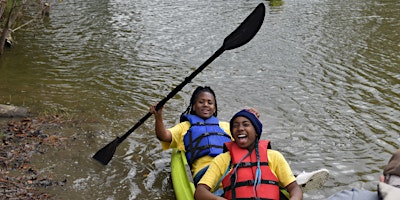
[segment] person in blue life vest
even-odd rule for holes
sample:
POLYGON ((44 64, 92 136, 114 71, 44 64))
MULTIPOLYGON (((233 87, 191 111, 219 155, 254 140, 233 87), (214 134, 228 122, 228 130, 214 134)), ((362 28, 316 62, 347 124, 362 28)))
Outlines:
POLYGON ((333 195, 327 198, 330 200, 400 200, 400 149, 398 149, 392 156, 383 171, 383 175, 380 176, 380 181, 377 187, 377 192, 356 189, 354 188, 350 190, 344 190, 333 195))
MULTIPOLYGON (((189 164, 196 184, 206 170, 209 164, 213 158, 223 152, 223 143, 233 140, 232 139, 228 122, 219 121, 217 117, 217 102, 215 93, 209 86, 199 86, 194 91, 191 97, 189 107, 181 114, 180 123, 168 129, 165 127, 162 115, 163 108, 161 108, 157 111, 155 110, 156 104, 152 105, 149 112, 155 115, 155 132, 157 137, 161 142, 163 149, 174 148, 185 152, 189 164)), ((254 109, 249 109, 249 112, 259 115, 258 111, 254 109)))
POLYGON ((212 161, 208 169, 197 185, 194 196, 196 200, 219 199, 267 199, 276 200, 280 199, 280 187, 285 188, 289 194, 291 200, 299 200, 303 199, 303 193, 294 176, 289 165, 282 154, 278 151, 270 149, 270 142, 267 140, 259 140, 262 133, 262 125, 257 116, 247 110, 241 110, 233 116, 230 122, 230 129, 235 142, 225 142, 226 152, 215 157, 212 161), (213 193, 222 186, 223 190, 223 195, 219 196, 213 193))

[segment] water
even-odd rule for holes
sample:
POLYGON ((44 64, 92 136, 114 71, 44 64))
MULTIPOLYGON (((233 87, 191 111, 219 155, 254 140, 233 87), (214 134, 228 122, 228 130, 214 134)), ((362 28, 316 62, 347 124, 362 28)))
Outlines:
POLYGON ((91 159, 92 155, 105 145, 124 133, 148 112, 150 105, 160 100, 206 60, 222 45, 223 39, 236 28, 258 3, 265 2, 267 9, 264 24, 255 38, 243 47, 225 52, 166 104, 164 115, 165 123, 169 127, 177 123, 179 115, 186 107, 192 92, 197 85, 210 85, 217 94, 220 119, 225 120, 244 107, 255 107, 260 111, 265 130, 262 138, 272 140, 273 148, 282 152, 295 171, 309 171, 326 167, 332 174, 323 188, 305 194, 305 199, 323 199, 338 191, 353 187, 375 191, 381 173, 392 152, 399 148, 400 114, 400 11, 400 4, 394 1, 351 0, 341 1, 308 0, 260 1, 172 1, 84 1, 53 1, 49 19, 44 19, 16 31, 14 36, 18 43, 15 48, 6 50, 0 58, 0 103, 24 106, 36 112, 52 109, 64 110, 75 119, 73 124, 58 131, 75 140, 60 150, 54 150, 44 156, 35 156, 35 164, 42 167, 41 173, 68 180, 66 186, 46 189, 64 199, 174 199, 169 172, 170 151, 162 151, 154 133, 154 119, 150 118, 121 144, 112 160, 106 167, 91 159))

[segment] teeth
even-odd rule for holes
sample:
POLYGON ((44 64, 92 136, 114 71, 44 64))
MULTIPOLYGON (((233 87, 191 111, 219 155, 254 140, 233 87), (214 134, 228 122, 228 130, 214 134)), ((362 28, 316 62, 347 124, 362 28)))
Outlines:
POLYGON ((237 136, 239 137, 237 138, 243 138, 247 136, 242 134, 237 136))

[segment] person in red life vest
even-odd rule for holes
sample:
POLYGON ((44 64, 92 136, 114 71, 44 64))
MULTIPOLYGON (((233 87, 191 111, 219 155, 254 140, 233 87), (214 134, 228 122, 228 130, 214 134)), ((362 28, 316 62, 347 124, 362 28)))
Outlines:
POLYGON ((260 140, 262 129, 262 124, 256 116, 247 110, 241 110, 233 116, 230 122, 230 129, 235 142, 225 142, 226 152, 215 157, 211 163, 207 171, 197 185, 194 196, 196 200, 219 199, 265 199, 276 200, 280 199, 280 187, 286 188, 290 196, 290 200, 299 200, 303 199, 303 193, 295 178, 289 165, 282 154, 275 150, 270 149, 270 142, 267 140, 260 140), (221 186, 222 182, 223 195, 219 196, 213 193, 221 186))

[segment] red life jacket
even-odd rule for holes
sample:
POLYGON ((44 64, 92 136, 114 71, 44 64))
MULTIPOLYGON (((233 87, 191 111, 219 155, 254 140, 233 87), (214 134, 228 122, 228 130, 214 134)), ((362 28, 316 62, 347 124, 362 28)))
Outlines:
POLYGON ((260 159, 261 179, 261 183, 256 186, 256 190, 254 194, 254 183, 257 166, 257 160, 255 150, 253 149, 250 155, 243 159, 244 155, 245 156, 250 152, 246 149, 242 149, 235 142, 227 142, 225 145, 229 151, 231 156, 231 160, 233 167, 231 171, 226 175, 222 181, 224 192, 224 197, 228 199, 237 199, 235 200, 244 199, 279 200, 279 192, 278 179, 272 172, 268 164, 267 148, 269 147, 269 140, 260 140, 258 146, 260 159), (235 167, 238 168, 235 174, 234 171, 235 167), (242 162, 238 164, 238 163, 242 158, 242 162))

